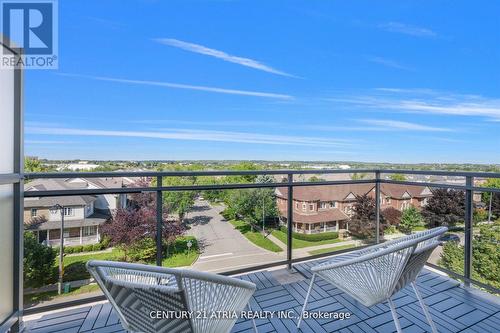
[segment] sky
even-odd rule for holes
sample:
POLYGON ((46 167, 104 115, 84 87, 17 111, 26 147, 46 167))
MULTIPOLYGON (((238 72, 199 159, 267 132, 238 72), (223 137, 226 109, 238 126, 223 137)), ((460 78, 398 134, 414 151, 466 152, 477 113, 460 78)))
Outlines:
POLYGON ((427 162, 454 163, 500 163, 500 2, 496 1, 236 1, 225 0, 178 1, 131 0, 127 1, 61 0, 59 4, 59 70, 27 70, 25 74, 25 154, 50 159, 149 160, 215 160, 219 159, 357 161, 408 163, 427 162))

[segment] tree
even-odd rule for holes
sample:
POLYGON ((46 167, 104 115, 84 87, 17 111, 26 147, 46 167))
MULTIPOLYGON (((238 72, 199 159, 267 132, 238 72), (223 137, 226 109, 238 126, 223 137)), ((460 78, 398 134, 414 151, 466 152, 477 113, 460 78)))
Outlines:
POLYGON ((43 164, 39 159, 30 157, 25 157, 24 162, 24 166, 25 172, 47 172, 52 170, 53 169, 43 164))
MULTIPOLYGON (((479 227, 479 233, 474 235, 472 243, 472 278, 479 281, 492 286, 496 288, 500 288, 500 252, 498 246, 500 242, 500 221, 497 221, 493 224, 486 224, 479 227)), ((464 247, 456 242, 447 242, 443 248, 443 253, 441 254, 440 265, 459 274, 463 274, 464 258, 464 247)))
POLYGON ((54 262, 56 254, 51 247, 39 243, 32 232, 24 232, 24 254, 23 263, 24 267, 23 272, 25 286, 30 287, 39 287, 52 282, 54 262))
POLYGON ((401 221, 399 225, 399 229, 404 233, 411 233, 412 230, 417 226, 423 225, 424 221, 422 216, 418 210, 415 207, 411 206, 402 211, 401 221))
POLYGON ((394 181, 406 181, 406 176, 402 174, 399 174, 395 173, 397 174, 392 174, 390 175, 390 179, 394 181))
MULTIPOLYGON (((194 204, 197 193, 196 191, 168 191, 163 193, 163 204, 166 210, 170 213, 177 213, 180 223, 182 223, 186 214, 190 211, 194 204)), ((163 177, 163 186, 186 186, 195 184, 197 180, 190 177, 163 177)))
POLYGON ((351 175, 351 179, 354 180, 361 180, 365 178, 366 176, 367 175, 363 173, 357 174, 359 173, 354 173, 351 175))
POLYGON ((402 213, 399 210, 392 207, 388 207, 381 212, 382 215, 390 226, 398 226, 401 220, 402 213))
POLYGON ((322 182, 326 181, 325 179, 315 176, 313 176, 309 178, 308 181, 311 182, 322 182))
POLYGON ((443 189, 437 189, 433 191, 433 196, 429 198, 427 203, 422 210, 422 215, 429 227, 448 226, 453 226, 462 221, 464 221, 465 213, 465 197, 463 191, 443 189))
MULTIPOLYGON (((375 209, 375 199, 371 198, 367 194, 356 197, 356 201, 353 206, 354 215, 351 218, 349 225, 349 231, 354 235, 360 238, 366 239, 367 238, 374 237, 376 228, 375 209)), ((383 235, 384 230, 387 226, 385 219, 381 213, 380 220, 380 230, 379 228, 380 235, 383 235)))
MULTIPOLYGON (((122 209, 117 209, 110 220, 102 226, 103 235, 109 237, 110 245, 122 248, 125 254, 125 260, 127 260, 129 252, 135 252, 143 250, 149 254, 143 255, 143 259, 147 260, 151 256, 152 250, 147 250, 153 243, 153 249, 157 231, 156 210, 156 197, 151 193, 139 193, 131 195, 129 207, 122 209)), ((164 210, 163 217, 162 239, 169 245, 179 236, 183 234, 184 228, 179 223, 169 220, 166 210, 164 210)), ((132 185, 134 187, 148 187, 150 183, 150 179, 142 179, 132 185)))
MULTIPOLYGON (((486 205, 488 211, 489 211, 490 199, 491 197, 491 214, 493 219, 500 218, 500 193, 483 192, 482 196, 482 200, 486 205)), ((500 178, 489 178, 481 187, 500 188, 500 178)))
MULTIPOLYGON (((257 189, 233 190, 229 191, 225 201, 227 206, 225 214, 230 218, 242 218, 251 223, 252 224, 258 224, 262 223, 262 218, 278 217, 278 212, 273 188, 259 188, 257 189)), ((274 177, 267 175, 264 175, 256 177, 255 181, 259 183, 270 183, 274 182, 274 177)))

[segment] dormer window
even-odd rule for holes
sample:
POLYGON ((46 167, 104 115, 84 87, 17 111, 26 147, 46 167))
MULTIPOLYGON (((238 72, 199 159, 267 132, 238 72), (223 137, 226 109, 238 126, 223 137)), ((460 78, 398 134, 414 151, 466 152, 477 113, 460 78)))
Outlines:
POLYGON ((330 204, 330 208, 336 208, 337 206, 337 202, 335 201, 331 201, 330 204))
POLYGON ((303 203, 302 206, 302 210, 305 211, 307 210, 307 206, 306 203, 303 203))
POLYGON ((313 204, 309 204, 309 209, 310 211, 314 211, 314 205, 313 204))
POLYGON ((35 217, 38 216, 38 210, 36 208, 32 208, 30 214, 31 212, 31 217, 35 217))
POLYGON ((327 207, 327 203, 325 202, 321 202, 320 205, 320 209, 326 209, 327 207))

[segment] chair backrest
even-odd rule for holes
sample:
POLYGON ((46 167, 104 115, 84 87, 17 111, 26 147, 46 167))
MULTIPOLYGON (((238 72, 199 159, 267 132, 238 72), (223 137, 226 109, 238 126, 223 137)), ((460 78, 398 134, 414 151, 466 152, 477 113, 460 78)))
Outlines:
POLYGON ((250 282, 214 274, 178 269, 172 269, 147 265, 100 261, 88 261, 87 266, 88 270, 95 278, 106 296, 117 312, 125 328, 132 331, 143 332, 229 332, 237 318, 224 318, 220 315, 212 315, 220 311, 229 314, 233 312, 239 314, 245 307, 256 288, 254 284, 250 282))
POLYGON ((445 232, 448 228, 435 228, 427 231, 417 233, 366 248, 347 255, 344 261, 341 256, 329 262, 313 267, 312 271, 333 284, 366 306, 370 306, 386 300, 409 282, 414 280, 422 268, 431 252, 438 245, 437 238, 445 232))
POLYGON ((419 242, 415 250, 410 257, 393 291, 394 294, 411 282, 415 281, 424 266, 432 253, 440 243, 439 239, 448 229, 445 227, 440 227, 421 232, 420 238, 426 238, 419 242))

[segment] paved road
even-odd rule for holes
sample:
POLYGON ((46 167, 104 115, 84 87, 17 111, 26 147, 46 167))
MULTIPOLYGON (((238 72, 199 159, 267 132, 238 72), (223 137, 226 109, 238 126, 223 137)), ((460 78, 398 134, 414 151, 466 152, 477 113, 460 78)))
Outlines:
POLYGON ((224 208, 221 206, 212 207, 207 201, 201 200, 197 200, 193 209, 189 214, 187 221, 191 227, 186 234, 195 236, 201 245, 202 253, 197 261, 192 267, 197 270, 217 272, 226 271, 265 263, 284 259, 284 253, 278 254, 265 250, 248 241, 248 240, 219 214, 224 208))

